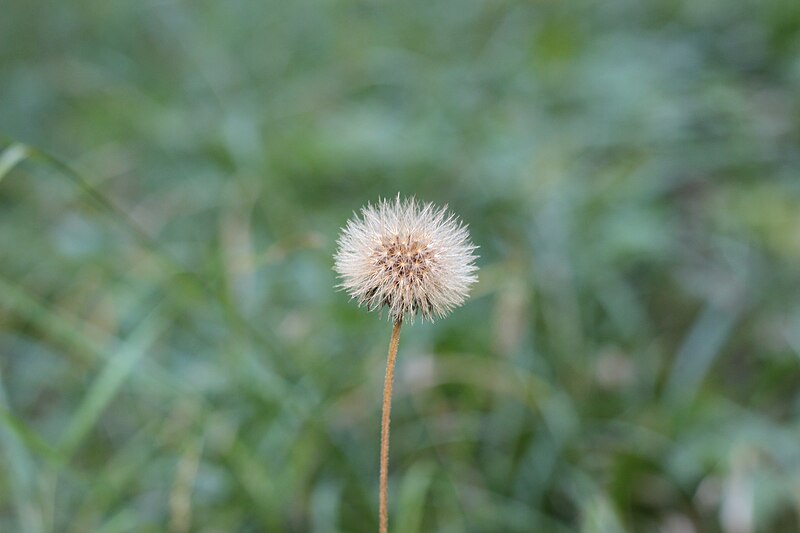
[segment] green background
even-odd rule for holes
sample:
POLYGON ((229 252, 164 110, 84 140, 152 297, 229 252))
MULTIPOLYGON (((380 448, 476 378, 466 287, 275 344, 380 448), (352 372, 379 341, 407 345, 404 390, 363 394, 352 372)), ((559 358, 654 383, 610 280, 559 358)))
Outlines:
POLYGON ((0 532, 365 532, 376 531, 380 400, 390 323, 355 306, 335 285, 331 259, 339 229, 362 204, 399 193, 450 206, 468 225, 479 252, 480 279, 469 301, 445 320, 403 328, 398 361, 391 452, 391 532, 787 532, 800 530, 800 7, 796 0, 531 1, 421 0, 398 1, 6 0, 0 11, 0 532))

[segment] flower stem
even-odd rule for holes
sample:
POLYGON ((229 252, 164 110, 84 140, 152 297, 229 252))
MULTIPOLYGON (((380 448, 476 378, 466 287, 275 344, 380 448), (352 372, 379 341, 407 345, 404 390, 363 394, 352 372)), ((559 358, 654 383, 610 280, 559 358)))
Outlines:
POLYGON ((402 323, 402 319, 398 319, 394 325, 391 337, 384 386, 381 429, 380 474, 380 500, 379 533, 387 533, 388 527, 387 494, 388 462, 389 454, 389 434, 392 388, 395 363, 399 341, 400 330, 402 323))

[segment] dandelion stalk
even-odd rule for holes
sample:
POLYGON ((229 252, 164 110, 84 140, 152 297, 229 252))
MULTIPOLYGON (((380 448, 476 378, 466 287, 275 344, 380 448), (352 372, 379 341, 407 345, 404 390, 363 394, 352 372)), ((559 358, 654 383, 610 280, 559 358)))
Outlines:
POLYGON ((393 377, 401 326, 404 321, 412 323, 418 313, 424 321, 443 317, 466 300, 471 285, 477 280, 474 251, 476 247, 470 242, 467 228, 449 210, 413 200, 401 200, 399 194, 394 201, 382 200, 376 206, 368 205, 361 210, 361 216, 349 220, 338 241, 334 267, 341 280, 340 286, 369 310, 386 308, 394 324, 388 356, 383 398, 381 432, 379 532, 388 533, 387 494, 390 414, 393 377))
POLYGON ((394 324, 389 348, 385 378, 383 396, 381 430, 380 473, 380 502, 379 529, 380 533, 387 533, 388 527, 387 493, 389 448, 390 419, 392 392, 394 370, 399 341, 402 320, 397 320, 394 324))

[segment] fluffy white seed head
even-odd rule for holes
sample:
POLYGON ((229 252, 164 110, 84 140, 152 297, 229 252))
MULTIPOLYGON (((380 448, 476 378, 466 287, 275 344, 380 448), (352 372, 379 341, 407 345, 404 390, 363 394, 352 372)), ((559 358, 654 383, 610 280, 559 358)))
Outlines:
POLYGON ((416 313, 426 320, 444 316, 467 299, 470 286, 477 280, 474 251, 476 247, 470 242, 467 228, 445 207, 440 208, 428 203, 423 204, 413 199, 400 200, 399 194, 394 200, 382 199, 374 206, 369 204, 361 209, 361 218, 354 214, 342 231, 338 241, 334 268, 341 280, 340 286, 369 310, 387 308, 391 321, 406 320, 412 322, 416 313))

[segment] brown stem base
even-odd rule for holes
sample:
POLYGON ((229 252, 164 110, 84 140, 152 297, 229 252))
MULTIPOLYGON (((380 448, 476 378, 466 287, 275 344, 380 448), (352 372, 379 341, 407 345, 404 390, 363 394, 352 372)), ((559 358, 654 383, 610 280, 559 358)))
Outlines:
POLYGON ((393 379, 395 363, 399 341, 399 337, 402 320, 397 320, 394 325, 391 337, 384 386, 382 411, 381 434, 380 467, 380 500, 379 533, 387 533, 388 527, 387 492, 389 447, 389 434, 391 403, 393 379))

